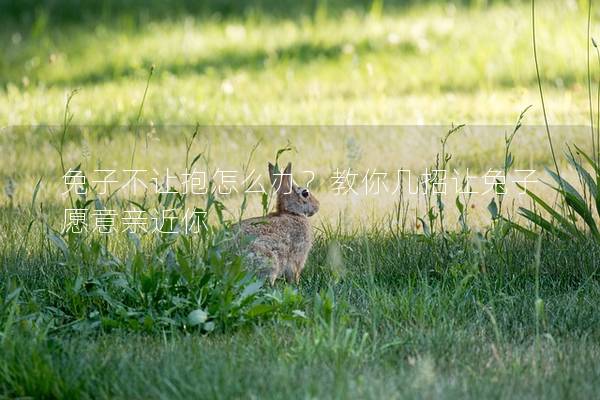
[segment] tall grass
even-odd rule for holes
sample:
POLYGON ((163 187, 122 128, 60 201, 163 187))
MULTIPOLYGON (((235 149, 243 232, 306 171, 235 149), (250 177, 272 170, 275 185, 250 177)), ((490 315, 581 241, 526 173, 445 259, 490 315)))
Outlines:
MULTIPOLYGON (((545 232, 565 238, 583 238, 589 235, 596 241, 600 241, 600 234, 596 222, 597 217, 600 212, 600 170, 597 162, 599 155, 596 146, 598 142, 594 139, 593 110, 591 99, 591 81, 588 79, 590 125, 592 140, 592 151, 591 156, 575 144, 576 154, 569 147, 566 156, 568 162, 576 172, 584 193, 579 192, 575 186, 562 177, 556 157, 546 113, 536 48, 535 23, 535 1, 532 0, 532 34, 534 61, 548 142, 555 168, 554 170, 546 170, 556 185, 549 187, 556 193, 561 207, 557 210, 539 196, 529 190, 524 190, 535 205, 546 213, 550 215, 550 220, 544 217, 540 212, 521 207, 519 211, 521 215, 545 232), (592 169, 590 173, 587 168, 592 169), (589 199, 586 193, 590 194, 589 199)), ((591 76, 589 60, 589 23, 591 16, 591 1, 588 8, 588 78, 591 76)))

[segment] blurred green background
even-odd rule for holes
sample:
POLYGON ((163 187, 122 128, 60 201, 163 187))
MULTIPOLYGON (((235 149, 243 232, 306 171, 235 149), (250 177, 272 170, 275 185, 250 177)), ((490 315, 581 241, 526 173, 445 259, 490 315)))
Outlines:
MULTIPOLYGON (((67 92, 79 87, 80 91, 73 105, 74 123, 115 124, 128 123, 135 118, 150 66, 156 67, 145 109, 145 122, 226 124, 385 123, 512 123, 523 106, 536 103, 527 122, 541 122, 532 57, 530 3, 485 1, 431 2, 399 1, 262 1, 252 2, 214 1, 91 1, 59 0, 2 2, 0 16, 0 125, 59 123, 67 92)), ((538 1, 538 38, 543 80, 546 85, 551 123, 580 123, 586 121, 586 6, 581 1, 538 1)))
POLYGON ((217 0, 202 1, 188 0, 172 0, 168 1, 154 0, 93 0, 89 1, 83 0, 26 0, 15 2, 3 0, 4 18, 24 22, 32 22, 40 12, 46 14, 56 23, 77 23, 101 20, 109 20, 126 16, 138 21, 190 15, 198 17, 246 17, 250 15, 267 15, 271 17, 292 19, 302 16, 311 16, 325 8, 334 14, 349 10, 364 13, 404 9, 411 6, 427 4, 450 4, 469 7, 483 7, 499 3, 507 3, 516 4, 523 1, 485 0, 342 0, 308 0, 304 1, 282 0, 255 0, 251 1, 217 0))
MULTIPOLYGON (((440 137, 451 122, 501 127, 469 130, 449 143, 458 166, 484 172, 501 164, 503 136, 526 106, 533 105, 523 123, 536 126, 543 122, 532 55, 530 2, 478 1, 266 1, 91 1, 59 0, 0 2, 0 126, 7 126, 0 136, 4 156, 0 160, 0 179, 14 183, 17 201, 27 201, 41 174, 48 188, 39 195, 47 201, 55 202, 61 180, 54 146, 63 121, 66 96, 74 89, 79 90, 71 102, 72 125, 86 127, 68 131, 65 153, 67 166, 129 168, 140 106, 151 67, 155 66, 139 122, 142 126, 136 161, 143 167, 161 171, 178 166, 185 148, 184 139, 197 123, 204 125, 252 125, 254 129, 233 133, 217 129, 204 129, 196 151, 210 149, 213 161, 221 166, 241 167, 253 143, 262 142, 252 167, 260 172, 275 151, 291 142, 297 152, 289 156, 298 168, 316 170, 326 191, 327 175, 337 168, 373 169, 424 168, 432 161, 440 137), (352 125, 359 128, 337 131, 260 129, 261 125, 352 125), (402 133, 374 133, 373 129, 360 130, 360 125, 424 125, 428 128, 402 133), (177 124, 190 129, 152 128, 177 124), (347 158, 352 151, 362 158, 347 158)), ((571 141, 586 146, 589 134, 580 125, 589 123, 586 52, 587 2, 543 0, 537 6, 538 49, 550 123, 568 125, 555 131, 557 147, 571 141)), ((550 160, 542 129, 530 128, 515 140, 516 166, 541 170, 550 160)), ((595 100, 598 77, 597 54, 592 52, 592 87, 595 100)), ((599 16, 594 8, 592 36, 596 35, 599 16)), ((332 200, 333 215, 342 204, 332 200)))

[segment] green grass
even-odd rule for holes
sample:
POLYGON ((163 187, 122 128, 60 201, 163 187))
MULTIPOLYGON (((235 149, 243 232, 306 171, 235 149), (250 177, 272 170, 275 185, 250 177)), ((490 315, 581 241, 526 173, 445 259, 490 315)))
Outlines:
MULTIPOLYGON (((82 89, 73 107, 77 123, 128 123, 134 118, 150 64, 157 66, 146 108, 146 122, 164 123, 257 124, 354 123, 448 123, 452 121, 511 124, 520 109, 537 101, 530 38, 530 15, 526 4, 476 9, 437 5, 387 10, 381 15, 354 10, 289 19, 256 14, 223 20, 207 17, 178 17, 126 23, 116 18, 62 26, 43 20, 31 26, 9 23, 0 31, 3 56, 0 67, 4 90, 0 98, 3 110, 1 124, 58 123, 67 90, 82 89)), ((585 14, 574 5, 566 8, 552 2, 539 10, 539 49, 550 102, 551 122, 573 124, 585 122, 585 14), (553 18, 561 13, 561 29, 557 29, 553 18)), ((541 110, 535 107, 528 123, 541 122, 541 110)))
MULTIPOLYGON (((600 372, 596 363, 600 335, 596 305, 600 297, 600 285, 594 276, 600 249, 596 244, 545 242, 541 256, 540 297, 545 301, 546 313, 540 317, 540 334, 536 336, 534 244, 520 241, 485 242, 485 271, 478 261, 477 246, 457 239, 447 251, 439 243, 410 238, 394 240, 387 235, 375 232, 362 236, 321 236, 311 256, 306 276, 299 289, 309 301, 321 290, 331 290, 335 305, 332 317, 304 324, 269 321, 233 334, 217 334, 206 337, 194 334, 141 335, 116 332, 90 336, 77 334, 49 336, 29 330, 2 338, 0 386, 7 396, 66 397, 254 397, 282 398, 287 396, 328 398, 361 397, 423 398, 443 396, 449 398, 511 397, 586 398, 594 395, 600 372), (330 242, 340 243, 345 259, 333 275, 327 257, 330 242)), ((35 288, 62 292, 63 281, 71 272, 26 258, 18 262, 13 259, 3 273, 3 281, 15 273, 35 288)))
MULTIPOLYGON (((397 197, 361 199, 331 197, 327 177, 336 168, 421 169, 432 163, 446 128, 435 124, 467 123, 465 130, 449 139, 450 167, 480 172, 502 167, 503 137, 524 107, 533 103, 514 142, 515 168, 542 168, 552 163, 545 141, 532 57, 530 9, 526 3, 458 4, 395 2, 354 3, 348 8, 334 2, 294 6, 266 1, 248 8, 217 1, 200 6, 182 1, 167 10, 154 1, 144 13, 134 3, 107 3, 102 11, 74 0, 44 7, 10 6, 0 17, 0 127, 0 179, 8 194, 0 198, 0 398, 498 398, 594 398, 600 381, 599 245, 592 237, 566 241, 544 234, 539 251, 536 241, 513 230, 506 235, 500 221, 491 221, 487 206, 493 194, 474 199, 469 229, 462 233, 454 215, 454 197, 445 198, 450 234, 423 235, 411 209, 406 230, 398 229, 392 211, 397 197), (191 152, 210 155, 210 167, 241 168, 255 142, 261 141, 250 165, 260 173, 276 151, 290 141, 296 150, 283 156, 293 161, 295 170, 314 169, 318 174, 314 188, 323 208, 314 220, 316 242, 298 288, 278 282, 274 293, 299 294, 265 319, 237 314, 210 334, 180 326, 154 326, 145 332, 123 323, 114 328, 72 323, 93 321, 90 310, 118 320, 118 312, 100 298, 71 291, 78 277, 98 279, 107 271, 128 274, 127 264, 133 254, 131 238, 118 234, 106 241, 88 238, 83 243, 101 250, 98 259, 79 253, 65 258, 44 229, 46 223, 59 229, 67 199, 61 195, 62 172, 55 149, 68 93, 79 88, 71 104, 72 126, 67 132, 64 155, 67 167, 129 169, 137 117, 150 66, 155 65, 142 115, 134 167, 184 170, 185 142, 196 122, 204 125, 191 152), (17 300, 6 300, 16 286, 22 288, 17 300), (382 127, 391 124, 427 124, 423 127, 382 127), (39 177, 43 180, 32 208, 32 196, 39 177), (121 261, 108 265, 105 250, 121 261), (307 317, 290 317, 290 306, 307 317)), ((585 4, 550 2, 538 5, 538 46, 550 123, 568 125, 552 129, 558 149, 566 142, 589 146, 585 56, 586 23, 585 4)), ((170 313, 166 306, 139 307, 144 295, 132 299, 107 289, 108 300, 122 300, 130 310, 147 311, 152 318, 170 313)), ((160 272, 168 262, 146 237, 147 270, 160 272)), ((506 201, 503 216, 512 217, 519 205, 530 206, 525 196, 506 201)), ((227 219, 237 218, 242 196, 225 199, 227 219)), ((212 262, 205 248, 184 253, 199 264, 212 262)), ((246 216, 261 213, 260 197, 249 196, 246 216)), ((216 295, 215 315, 231 300, 216 295)), ((270 301, 265 288, 256 301, 270 301)), ((202 197, 189 200, 195 204, 205 203, 202 197)))
MULTIPOLYGON (((532 104, 524 123, 537 126, 543 122, 535 81, 530 34, 530 12, 526 4, 497 4, 487 9, 432 5, 385 9, 382 14, 354 8, 304 15, 295 19, 258 13, 242 14, 220 19, 200 13, 197 17, 178 15, 143 19, 96 18, 84 23, 62 24, 43 14, 28 24, 10 20, 0 31, 1 44, 0 77, 0 126, 7 126, 0 136, 0 146, 15 150, 0 159, 0 177, 16 181, 16 198, 26 202, 40 175, 53 175, 45 184, 60 182, 47 129, 29 129, 31 124, 61 124, 66 96, 74 89, 79 89, 71 105, 74 125, 92 125, 80 133, 71 133, 66 153, 70 166, 86 159, 89 167, 112 164, 125 169, 134 138, 125 131, 135 121, 151 64, 156 66, 140 123, 158 126, 149 150, 141 150, 140 161, 160 170, 173 165, 183 145, 182 134, 190 135, 194 124, 278 125, 347 124, 358 126, 342 137, 333 132, 321 141, 312 129, 287 134, 259 128, 250 133, 209 136, 213 158, 237 168, 242 157, 224 157, 262 140, 261 152, 254 167, 262 170, 268 156, 291 140, 306 162, 302 168, 320 169, 324 174, 346 166, 347 140, 356 141, 366 157, 354 168, 420 168, 435 154, 434 145, 446 129, 426 126, 420 133, 382 134, 360 129, 360 124, 435 124, 500 125, 492 133, 480 132, 464 135, 449 145, 461 166, 487 171, 500 161, 502 135, 523 108, 532 104), (181 124, 189 126, 187 132, 159 126, 181 124), (168 141, 171 150, 165 152, 159 145, 168 141)), ((538 10, 538 38, 550 123, 569 125, 555 131, 557 147, 566 142, 587 143, 589 134, 578 125, 588 124, 585 59, 585 13, 575 5, 564 7, 551 2, 538 10), (553 24, 556 13, 561 13, 561 30, 553 24)), ((539 168, 551 164, 542 129, 534 129, 516 139, 516 158, 521 168, 539 168)))

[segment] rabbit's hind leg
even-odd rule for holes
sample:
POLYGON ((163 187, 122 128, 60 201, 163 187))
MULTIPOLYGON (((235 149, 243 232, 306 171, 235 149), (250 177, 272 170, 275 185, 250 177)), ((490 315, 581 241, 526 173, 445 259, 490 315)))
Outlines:
POLYGON ((258 276, 269 281, 272 286, 281 273, 279 265, 280 264, 277 256, 275 253, 268 251, 254 252, 252 251, 247 254, 248 265, 256 272, 258 276))
POLYGON ((285 268, 285 277, 287 282, 290 283, 294 283, 297 285, 299 282, 302 269, 300 266, 292 266, 294 267, 289 267, 285 268))

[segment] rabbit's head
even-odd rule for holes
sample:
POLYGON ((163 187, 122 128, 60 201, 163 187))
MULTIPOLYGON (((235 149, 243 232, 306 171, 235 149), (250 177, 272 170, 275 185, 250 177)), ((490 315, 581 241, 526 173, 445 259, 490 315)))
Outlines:
POLYGON ((269 163, 269 174, 271 182, 277 194, 277 206, 276 204, 277 213, 288 213, 302 215, 309 217, 315 214, 319 209, 319 202, 307 188, 297 186, 293 181, 290 162, 282 173, 276 172, 275 166, 269 163))

